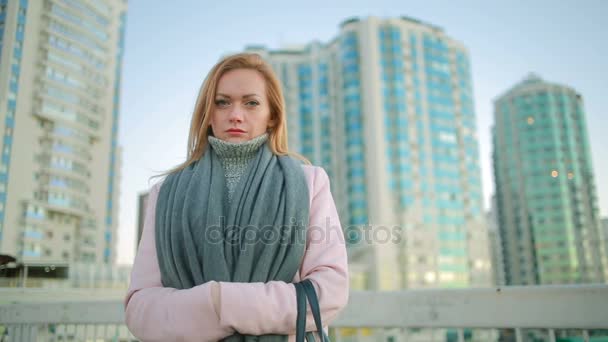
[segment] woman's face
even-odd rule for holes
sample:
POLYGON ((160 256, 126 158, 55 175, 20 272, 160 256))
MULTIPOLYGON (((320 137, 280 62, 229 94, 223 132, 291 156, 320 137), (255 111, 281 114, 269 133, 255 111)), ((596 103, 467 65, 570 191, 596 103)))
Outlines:
POLYGON ((219 80, 214 101, 215 105, 211 118, 211 127, 215 137, 222 140, 232 142, 242 142, 250 140, 266 132, 270 122, 270 109, 266 93, 266 81, 258 71, 249 69, 236 69, 225 73, 219 80))

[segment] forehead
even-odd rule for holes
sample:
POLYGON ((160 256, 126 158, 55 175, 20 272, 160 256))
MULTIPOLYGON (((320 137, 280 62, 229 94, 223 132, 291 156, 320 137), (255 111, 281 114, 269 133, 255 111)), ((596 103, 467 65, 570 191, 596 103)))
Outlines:
POLYGON ((265 94, 266 81, 260 72, 250 69, 235 69, 227 72, 221 76, 218 82, 217 91, 219 93, 234 95, 252 94, 256 94, 261 96, 265 94))

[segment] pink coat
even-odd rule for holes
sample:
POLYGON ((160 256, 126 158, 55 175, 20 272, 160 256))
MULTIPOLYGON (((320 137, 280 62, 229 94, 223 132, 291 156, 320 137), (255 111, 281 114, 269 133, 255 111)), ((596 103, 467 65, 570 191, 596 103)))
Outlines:
MULTIPOLYGON (((131 274, 131 281, 125 300, 126 323, 133 335, 143 341, 216 341, 238 332, 250 335, 277 334, 289 335, 289 341, 295 341, 296 297, 294 284, 278 281, 264 283, 238 283, 220 282, 220 308, 216 311, 211 295, 211 283, 205 283, 189 289, 179 290, 162 286, 155 244, 155 210, 160 184, 153 185, 150 191, 142 236, 131 274)), ((303 166, 310 192, 310 225, 307 235, 307 246, 301 266, 293 281, 298 282, 302 279, 311 279, 317 291, 324 326, 330 324, 347 303, 349 290, 346 249, 342 230, 330 189, 329 177, 321 167, 303 166)), ((308 307, 306 331, 316 331, 313 318, 308 307)))

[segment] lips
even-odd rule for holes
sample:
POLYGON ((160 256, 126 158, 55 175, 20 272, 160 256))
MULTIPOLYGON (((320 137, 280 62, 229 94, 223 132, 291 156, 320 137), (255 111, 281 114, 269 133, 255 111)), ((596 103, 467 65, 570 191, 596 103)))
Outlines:
POLYGON ((232 133, 244 133, 246 132, 240 129, 232 128, 234 129, 228 129, 227 132, 232 133))

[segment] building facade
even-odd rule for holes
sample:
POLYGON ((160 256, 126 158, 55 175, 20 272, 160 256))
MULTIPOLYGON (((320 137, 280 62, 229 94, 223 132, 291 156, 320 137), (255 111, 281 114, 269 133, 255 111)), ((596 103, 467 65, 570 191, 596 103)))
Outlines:
POLYGON ((492 264, 493 278, 493 285, 498 286, 506 285, 504 270, 504 264, 501 239, 500 236, 500 231, 498 227, 496 196, 493 195, 491 199, 491 207, 486 215, 487 219, 488 235, 490 246, 492 264))
POLYGON ((499 226, 504 258, 506 284, 513 285, 604 282, 606 271, 606 256, 603 244, 604 239, 600 224, 598 202, 582 99, 581 95, 569 87, 544 81, 537 76, 531 75, 495 100, 495 125, 493 129, 493 158, 499 226))
POLYGON ((121 73, 127 5, 125 0, 0 0, 0 124, 2 155, 0 166, 0 253, 17 256, 25 264, 39 265, 78 262, 113 264, 116 258, 120 158, 121 152, 118 142, 118 125, 121 73))
MULTIPOLYGON (((341 24, 339 34, 327 44, 314 42, 299 48, 272 50, 257 46, 249 47, 246 51, 259 53, 269 60, 283 84, 287 107, 290 147, 327 170, 332 182, 332 190, 347 238, 352 247, 372 242, 366 253, 353 253, 366 261, 355 268, 363 273, 354 277, 365 288, 383 290, 419 287, 460 287, 492 283, 484 213, 482 209, 482 195, 470 65, 466 47, 450 37, 439 27, 406 17, 384 19, 371 17, 347 20, 341 24), (380 238, 386 232, 392 237, 387 239, 380 238)), ((354 256, 350 262, 358 263, 354 256)))

